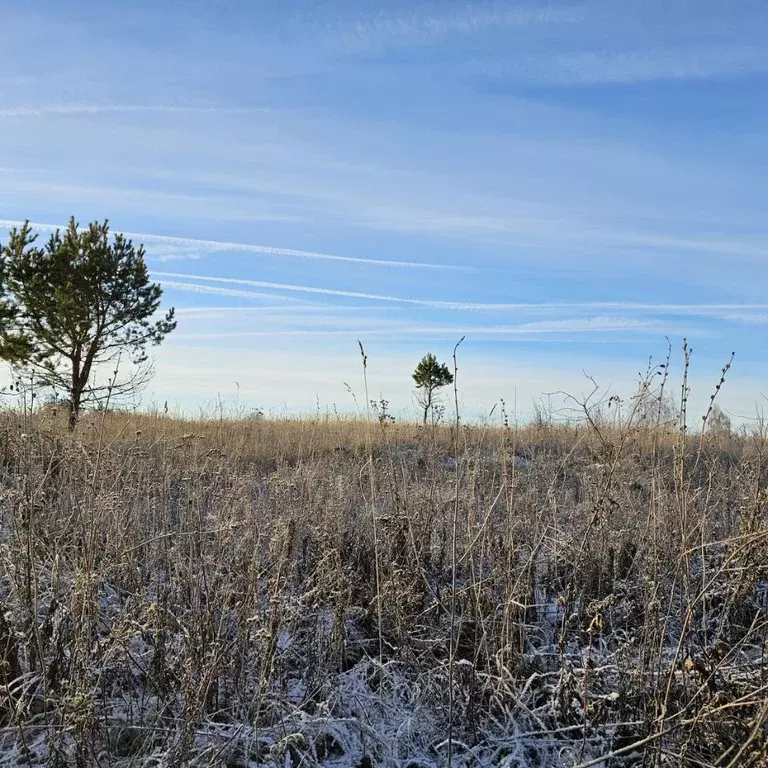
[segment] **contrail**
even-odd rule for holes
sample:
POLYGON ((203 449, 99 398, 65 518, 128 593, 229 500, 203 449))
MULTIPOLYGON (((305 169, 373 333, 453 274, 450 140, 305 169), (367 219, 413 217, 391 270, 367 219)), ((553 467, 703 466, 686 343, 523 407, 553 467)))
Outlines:
MULTIPOLYGON (((274 256, 281 256, 362 264, 376 266, 407 268, 449 270, 467 270, 471 267, 408 261, 375 259, 361 257, 343 256, 325 253, 242 243, 167 236, 114 230, 130 238, 183 248, 189 250, 200 250, 208 252, 242 251, 274 256)), ((64 228, 60 225, 29 222, 33 229, 52 232, 64 228)), ((20 227, 24 221, 0 220, 0 228, 20 227)))
POLYGON ((231 284, 257 288, 372 300, 446 309, 473 310, 603 310, 667 312, 674 314, 704 314, 716 312, 749 311, 768 311, 768 304, 660 304, 636 302, 561 302, 483 303, 461 302, 403 297, 300 285, 234 278, 219 277, 160 271, 153 270, 153 274, 159 277, 177 278, 183 280, 199 280, 207 282, 231 284))
POLYGON ((293 297, 283 296, 276 294, 271 294, 254 292, 208 285, 173 281, 164 281, 165 286, 184 291, 211 295, 226 296, 241 298, 275 300, 281 302, 292 302, 303 301, 293 297))

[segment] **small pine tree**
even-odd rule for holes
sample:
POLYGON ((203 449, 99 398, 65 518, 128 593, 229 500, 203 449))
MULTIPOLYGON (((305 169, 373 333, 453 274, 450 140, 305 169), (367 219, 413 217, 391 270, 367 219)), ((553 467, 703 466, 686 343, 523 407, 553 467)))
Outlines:
POLYGON ((160 343, 176 326, 173 309, 157 319, 162 290, 159 284, 150 282, 142 245, 137 248, 120 233, 110 238, 108 222, 94 222, 81 231, 73 217, 63 234, 58 229, 42 248, 34 244, 38 236, 32 233, 29 223, 11 231, 8 244, 0 250, 0 263, 9 297, 0 328, 0 355, 25 372, 32 373, 40 384, 68 393, 70 429, 74 429, 83 404, 88 401, 100 402, 108 396, 135 392, 148 377, 146 346, 160 343), (117 361, 124 352, 137 367, 137 373, 118 382, 115 371, 107 386, 95 387, 91 378, 99 364, 117 361))
POLYGON ((454 378, 446 364, 440 364, 434 355, 430 353, 424 356, 417 366, 412 376, 417 388, 417 398, 423 409, 423 422, 425 426, 429 413, 433 406, 437 389, 453 383, 454 378))

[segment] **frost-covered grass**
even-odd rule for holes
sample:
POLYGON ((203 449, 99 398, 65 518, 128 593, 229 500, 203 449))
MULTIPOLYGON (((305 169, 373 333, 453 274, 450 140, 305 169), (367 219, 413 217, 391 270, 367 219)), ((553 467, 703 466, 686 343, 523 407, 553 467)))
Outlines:
POLYGON ((70 437, 50 414, 6 414, 0 426, 0 599, 0 765, 424 767, 453 766, 768 766, 768 440, 762 433, 694 439, 632 419, 580 426, 437 428, 335 419, 182 422, 158 416, 122 414, 90 418, 70 437))

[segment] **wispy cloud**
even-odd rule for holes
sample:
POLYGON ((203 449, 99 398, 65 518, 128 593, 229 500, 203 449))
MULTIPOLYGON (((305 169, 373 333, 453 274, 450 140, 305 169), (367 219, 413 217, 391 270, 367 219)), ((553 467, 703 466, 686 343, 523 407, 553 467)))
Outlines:
MULTIPOLYGON (((189 284, 182 282, 168 282, 163 278, 177 278, 181 280, 199 280, 207 282, 242 285, 257 288, 349 298, 357 298, 385 302, 455 310, 590 310, 653 312, 664 314, 696 315, 709 316, 741 311, 746 312, 768 310, 768 303, 740 303, 736 304, 720 303, 659 303, 608 301, 574 302, 513 302, 491 303, 453 301, 426 299, 360 292, 293 284, 172 272, 153 271, 154 275, 162 279, 165 284, 176 287, 189 284)), ((217 286, 211 286, 211 293, 215 293, 217 286)), ((229 289, 222 289, 228 292, 221 295, 229 295, 229 289)), ((196 289, 203 287, 196 283, 196 289)), ((243 291, 244 296, 250 292, 243 291)))
POLYGON ((444 270, 465 269, 469 268, 442 264, 394 260, 375 259, 337 255, 293 249, 251 244, 214 241, 172 237, 126 232, 126 236, 145 240, 145 241, 187 249, 191 252, 196 253, 203 251, 207 253, 220 252, 249 252, 263 255, 293 257, 304 259, 322 260, 362 264, 377 266, 422 269, 439 269, 444 270))
POLYGON ((520 55, 513 52, 502 57, 484 57, 465 62, 465 70, 474 74, 513 81, 557 85, 626 84, 666 80, 692 80, 768 72, 768 54, 764 46, 747 44, 739 41, 727 44, 678 44, 673 47, 657 46, 643 48, 607 50, 603 49, 579 50, 528 55, 520 55))
POLYGON ((538 24, 570 23, 579 19, 581 15, 575 8, 556 8, 550 5, 543 7, 519 5, 515 7, 503 2, 457 4, 445 4, 441 7, 425 4, 416 10, 391 15, 381 12, 372 17, 362 18, 354 22, 343 24, 337 29, 346 48, 362 46, 377 48, 403 44, 422 45, 440 42, 453 35, 468 35, 495 29, 513 29, 538 24))
POLYGON ((477 319, 450 313, 428 321, 416 320, 408 311, 395 311, 390 307, 379 305, 355 306, 309 303, 236 308, 202 307, 189 308, 179 313, 185 320, 181 334, 177 333, 174 338, 221 339, 287 335, 312 337, 316 335, 389 338, 394 340, 406 338, 441 338, 467 334, 471 339, 494 338, 500 340, 513 337, 546 336, 565 338, 572 336, 607 336, 618 333, 647 333, 672 332, 674 324, 656 319, 616 314, 594 314, 510 323, 478 323, 477 319), (259 314, 257 324, 249 315, 259 314))
POLYGON ((765 260, 768 256, 768 242, 735 239, 725 240, 702 239, 693 237, 680 237, 664 235, 650 235, 630 232, 606 231, 595 236, 606 242, 612 242, 618 245, 645 247, 656 249, 671 249, 723 255, 727 254, 754 259, 765 260))
POLYGON ((52 103, 37 105, 20 105, 0 107, 0 117, 18 118, 29 117, 37 117, 51 115, 89 115, 115 113, 158 113, 165 114, 208 113, 224 115, 246 115, 267 112, 267 108, 235 107, 208 105, 158 105, 124 104, 52 103))
MULTIPOLYGON (((338 306, 330 307, 326 304, 318 304, 304 303, 299 300, 295 300, 297 305, 289 307, 284 304, 276 306, 204 306, 176 307, 176 315, 192 318, 200 318, 205 320, 230 318, 239 315, 283 313, 290 309, 294 311, 299 311, 305 313, 313 310, 320 311, 327 314, 330 310, 336 313, 344 313, 359 312, 370 310, 371 306, 338 306)), ((269 298, 284 298, 269 294, 269 298)), ((249 296, 259 295, 248 293, 249 296)))
POLYGON ((761 72, 768 71, 768 56, 764 46, 755 46, 691 45, 683 47, 611 52, 594 51, 566 54, 542 61, 542 76, 565 83, 628 83, 666 79, 683 80, 761 72))
POLYGON ((473 305, 439 302, 435 301, 404 298, 393 296, 335 289, 329 289, 291 284, 230 278, 215 277, 182 273, 166 272, 153 270, 152 274, 161 279, 164 285, 182 290, 188 290, 228 296, 235 296, 261 298, 263 294, 240 290, 224 288, 219 285, 206 285, 164 279, 168 278, 179 278, 183 280, 201 280, 216 283, 232 284, 286 291, 338 297, 364 299, 395 303, 456 308, 468 308, 473 305))
POLYGON ((735 313, 722 315, 722 319, 730 322, 748 325, 768 325, 768 314, 735 313))
POLYGON ((162 281, 165 287, 172 288, 181 291, 202 294, 259 300, 267 300, 284 302, 299 301, 294 297, 248 291, 231 288, 186 282, 170 281, 162 281))
MULTIPOLYGON (((23 196, 34 196, 41 199, 65 199, 81 205, 85 203, 102 205, 108 202, 113 207, 129 205, 147 209, 148 201, 157 201, 162 204, 179 203, 182 210, 188 211, 198 209, 201 213, 208 212, 216 204, 221 205, 222 200, 214 194, 196 195, 180 192, 172 192, 134 187, 107 185, 98 185, 26 178, 16 169, 2 168, 3 173, 10 176, 17 176, 9 183, 5 183, 3 188, 16 195, 23 196)), ((287 217, 280 214, 255 212, 249 209, 247 219, 255 221, 293 221, 296 217, 287 217)), ((42 227, 56 228, 51 225, 38 225, 42 227)))
MULTIPOLYGON (((141 241, 145 244, 155 244, 171 249, 161 252, 158 260, 165 261, 184 258, 189 259, 199 258, 201 254, 207 254, 219 252, 243 252, 271 256, 353 263, 375 266, 422 269, 457 270, 467 270, 471 267, 419 262, 376 259, 338 255, 270 246, 166 236, 144 233, 121 232, 127 237, 141 241)), ((61 228, 59 224, 31 223, 33 229, 52 232, 61 228)), ((0 220, 0 228, 9 228, 21 226, 22 221, 0 220)))
POLYGON ((645 330, 659 327, 658 322, 628 317, 602 315, 598 316, 539 321, 524 323, 516 326, 516 330, 540 333, 555 333, 565 331, 591 332, 606 331, 622 331, 645 330))
MULTIPOLYGON (((387 337, 395 339, 411 336, 419 339, 466 336, 470 338, 491 337, 495 338, 537 336, 535 337, 558 336, 558 342, 565 336, 573 334, 582 335, 612 334, 630 332, 658 332, 660 327, 657 323, 608 317, 568 319, 553 323, 523 323, 516 325, 486 326, 473 324, 470 328, 456 324, 434 324, 416 325, 393 320, 346 323, 343 327, 300 328, 292 327, 280 327, 240 330, 189 332, 177 333, 175 339, 190 340, 284 336, 307 337, 324 336, 361 337, 387 337)), ((322 318, 328 325, 332 325, 328 318, 322 318)))

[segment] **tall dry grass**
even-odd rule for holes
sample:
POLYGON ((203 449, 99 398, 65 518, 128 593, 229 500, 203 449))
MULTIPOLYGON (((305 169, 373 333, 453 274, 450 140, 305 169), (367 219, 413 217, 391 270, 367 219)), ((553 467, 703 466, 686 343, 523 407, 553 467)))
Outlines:
POLYGON ((96 413, 69 436, 61 413, 5 413, 0 421, 0 563, 0 755, 5 765, 194 766, 472 766, 768 766, 768 431, 760 425, 744 435, 697 435, 628 410, 598 413, 584 401, 573 405, 583 416, 566 425, 509 426, 502 411, 497 424, 423 427, 375 419, 318 418, 185 421, 158 414, 96 413))

